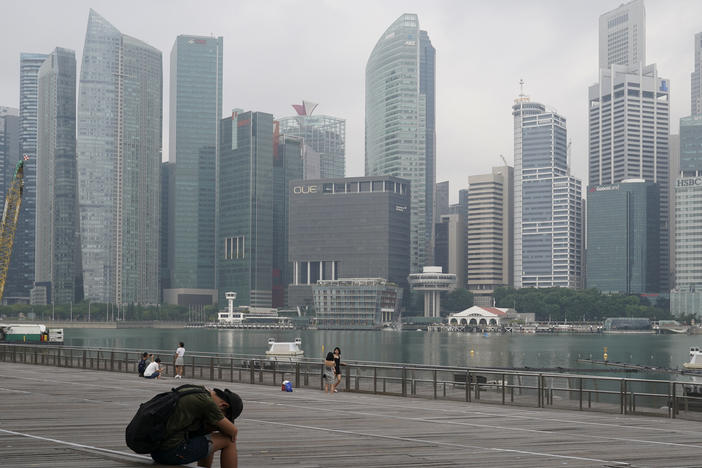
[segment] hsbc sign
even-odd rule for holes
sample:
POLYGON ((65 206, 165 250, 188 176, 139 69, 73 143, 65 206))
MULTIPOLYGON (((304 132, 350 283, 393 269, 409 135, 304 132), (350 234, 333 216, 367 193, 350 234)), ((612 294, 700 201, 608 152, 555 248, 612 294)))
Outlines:
POLYGON ((313 194, 318 193, 318 186, 314 185, 300 185, 298 186, 294 186, 293 189, 293 193, 296 194, 313 194))
POLYGON ((699 177, 695 178, 690 178, 678 179, 676 182, 676 186, 679 187, 683 187, 698 186, 702 185, 702 177, 699 177))

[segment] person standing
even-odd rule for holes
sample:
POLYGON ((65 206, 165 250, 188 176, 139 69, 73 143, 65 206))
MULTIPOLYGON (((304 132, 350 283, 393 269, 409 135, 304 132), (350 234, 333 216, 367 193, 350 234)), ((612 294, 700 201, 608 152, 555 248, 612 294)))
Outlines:
POLYGON ((324 364, 323 378, 325 379, 325 393, 333 393, 335 380, 335 369, 334 356, 332 352, 328 352, 325 359, 324 364))
POLYGON ((341 363, 340 359, 341 355, 341 351, 339 347, 335 347, 333 351, 333 357, 335 372, 335 380, 332 388, 333 392, 337 392, 336 388, 341 382, 342 376, 340 366, 345 365, 341 363))
POLYGON ((175 368, 175 378, 178 379, 182 378, 183 373, 184 369, 184 358, 185 350, 183 342, 179 342, 179 345, 175 353, 175 360, 174 364, 175 368))

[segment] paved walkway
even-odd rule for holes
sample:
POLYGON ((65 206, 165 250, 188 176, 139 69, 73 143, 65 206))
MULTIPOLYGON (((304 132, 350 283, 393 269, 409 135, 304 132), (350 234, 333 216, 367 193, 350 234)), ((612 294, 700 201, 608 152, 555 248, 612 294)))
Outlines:
MULTIPOLYGON (((277 388, 258 385, 234 384, 228 386, 241 395, 245 403, 244 411, 237 422, 239 429, 239 463, 241 467, 382 467, 405 466, 425 467, 464 466, 487 467, 702 467, 701 426, 699 422, 637 416, 618 416, 589 412, 523 408, 346 393, 330 395, 307 389, 286 393, 277 388)), ((0 363, 0 467, 106 468, 154 466, 150 459, 131 452, 124 443, 124 429, 141 401, 182 382, 171 379, 152 381, 117 373, 6 363, 0 363)), ((187 379, 181 383, 210 383, 187 379)))

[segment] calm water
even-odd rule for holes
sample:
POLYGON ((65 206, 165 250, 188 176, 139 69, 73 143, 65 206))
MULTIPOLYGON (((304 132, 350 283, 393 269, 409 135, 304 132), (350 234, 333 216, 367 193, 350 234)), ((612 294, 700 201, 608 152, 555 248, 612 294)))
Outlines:
MULTIPOLYGON (((71 346, 102 347, 174 351, 179 341, 185 342, 188 351, 246 354, 263 354, 267 347, 267 339, 272 337, 279 341, 291 341, 298 337, 302 338, 302 347, 307 358, 322 357, 322 346, 326 352, 335 346, 342 348, 342 357, 349 360, 460 366, 529 367, 551 368, 556 367, 581 368, 594 366, 576 363, 578 358, 602 359, 604 346, 608 348, 609 360, 629 363, 672 368, 680 367, 687 360, 690 346, 702 346, 702 336, 637 334, 633 335, 521 335, 488 335, 440 332, 394 331, 330 331, 316 330, 264 331, 219 329, 65 329, 66 344, 71 346)), ((632 377, 657 378, 670 378, 667 374, 627 374, 632 377)))

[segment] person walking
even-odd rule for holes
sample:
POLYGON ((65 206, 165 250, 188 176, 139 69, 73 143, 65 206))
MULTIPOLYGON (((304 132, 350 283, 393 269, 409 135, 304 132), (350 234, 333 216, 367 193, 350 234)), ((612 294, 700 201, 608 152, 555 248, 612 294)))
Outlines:
POLYGON ((334 383, 332 389, 335 394, 337 391, 336 387, 341 383, 342 376, 340 366, 345 366, 346 364, 341 363, 340 358, 341 360, 341 351, 339 347, 335 347, 333 351, 333 357, 335 374, 335 378, 334 383))
POLYGON ((336 379, 335 374, 335 370, 334 355, 332 352, 328 352, 325 359, 324 364, 323 378, 325 379, 325 393, 333 393, 334 388, 334 383, 336 379))
POLYGON ((175 358, 174 367, 175 365, 175 379, 181 379, 183 375, 184 371, 184 358, 185 350, 183 342, 179 342, 179 346, 176 350, 174 358, 175 358))

